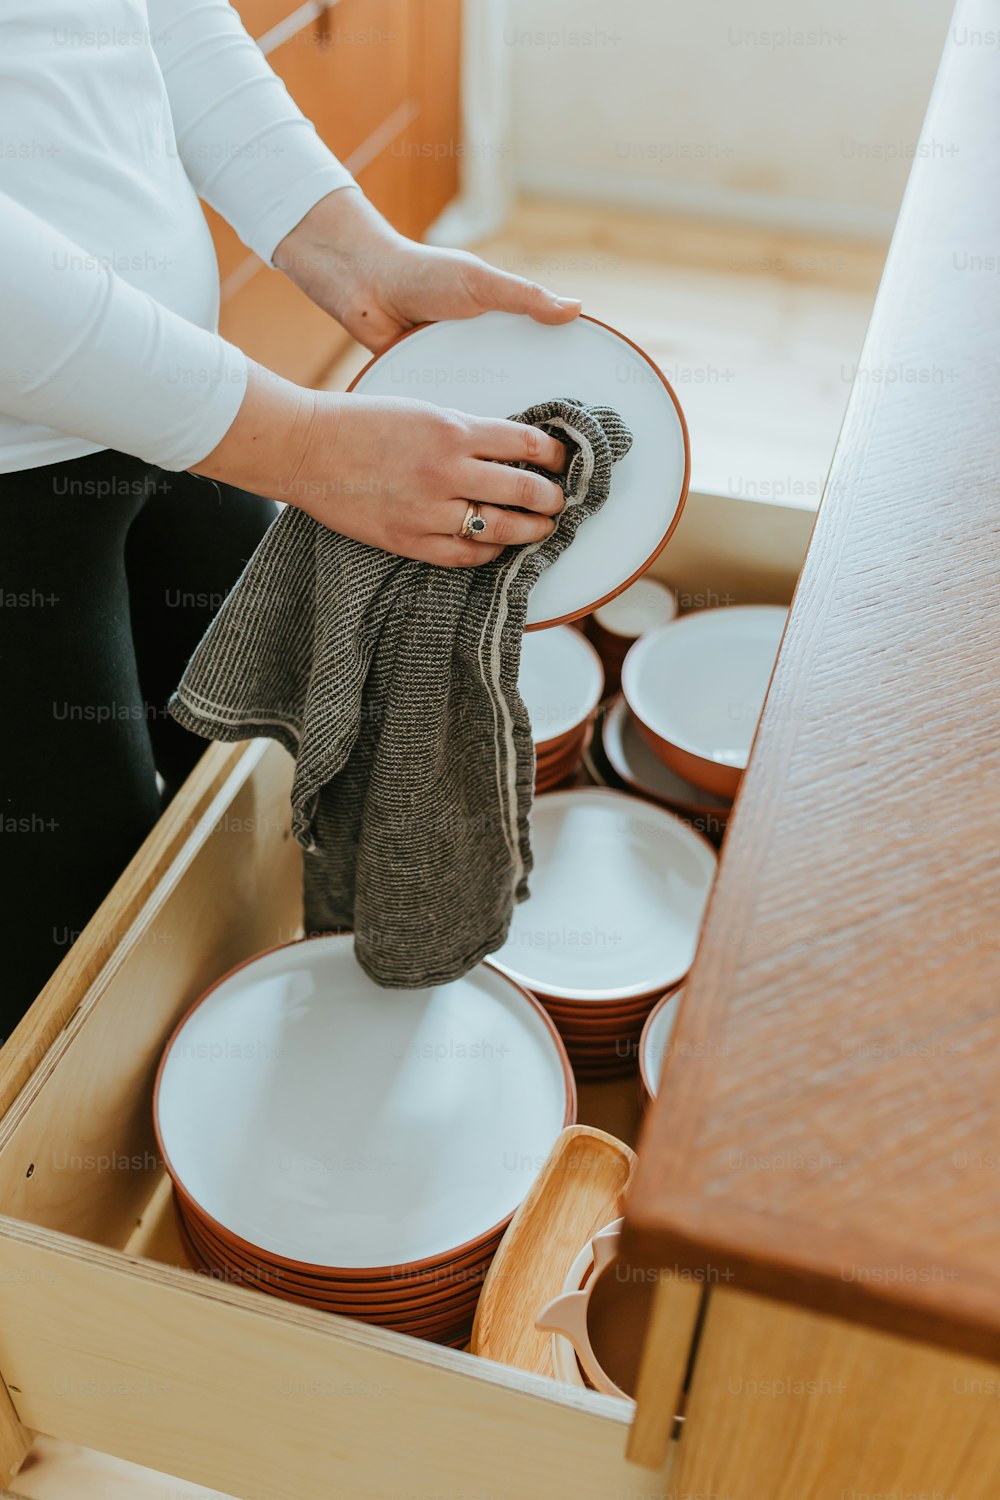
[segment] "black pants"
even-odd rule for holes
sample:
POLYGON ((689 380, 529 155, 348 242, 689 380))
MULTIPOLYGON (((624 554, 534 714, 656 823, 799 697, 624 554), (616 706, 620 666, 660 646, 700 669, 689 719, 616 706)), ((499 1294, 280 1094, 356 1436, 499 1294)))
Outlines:
POLYGON ((168 718, 164 706, 195 646, 277 511, 273 502, 186 474, 169 473, 124 455, 107 451, 80 459, 0 477, 0 807, 3 937, 0 967, 0 1041, 13 1028, 155 822, 162 808, 207 746, 168 718), (155 772, 159 772, 167 788, 162 798, 155 772))

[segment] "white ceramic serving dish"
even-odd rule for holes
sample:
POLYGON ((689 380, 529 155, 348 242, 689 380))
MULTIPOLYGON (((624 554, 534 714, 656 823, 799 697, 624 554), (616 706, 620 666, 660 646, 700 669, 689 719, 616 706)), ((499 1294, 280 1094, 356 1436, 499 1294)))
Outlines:
POLYGON ((525 634, 522 643, 518 688, 529 714, 535 746, 539 748, 567 739, 580 730, 597 707, 603 687, 603 669, 596 651, 580 631, 567 625, 548 630, 525 634))
POLYGON ((583 524, 569 549, 541 576, 528 601, 527 628, 540 628, 582 617, 630 585, 659 554, 678 521, 687 494, 690 460, 686 428, 678 401, 665 377, 640 349, 615 330, 585 315, 562 326, 544 326, 526 317, 493 311, 473 319, 427 324, 403 336, 365 367, 349 388, 363 395, 414 398, 481 416, 507 417, 543 401, 564 396, 617 409, 634 436, 631 450, 615 467, 610 495, 602 509, 583 524))
POLYGON ((473 1243, 500 1224, 524 1197, 566 1120, 573 1089, 561 1046, 541 1008, 499 972, 483 964, 455 983, 428 990, 396 991, 378 988, 356 964, 351 935, 315 938, 272 950, 239 967, 208 991, 177 1029, 160 1066, 155 1105, 158 1136, 170 1174, 204 1214, 230 1234, 264 1251, 315 1267, 378 1267, 421 1262, 473 1243))
POLYGON ((708 842, 667 810, 624 793, 589 787, 553 792, 536 801, 532 816, 533 871, 530 877, 530 898, 516 908, 507 941, 490 961, 532 991, 552 997, 595 1002, 627 999, 668 989, 681 980, 690 968, 716 867, 716 854, 708 842))
POLYGON ((622 690, 631 711, 657 754, 681 777, 720 797, 734 797, 746 765, 787 618, 787 610, 778 606, 752 605, 717 608, 687 615, 640 638, 629 651, 622 668, 622 690))
POLYGON ((660 759, 643 736, 624 698, 620 697, 607 711, 602 721, 602 743, 609 765, 626 785, 642 795, 689 814, 712 814, 721 817, 728 815, 731 805, 726 799, 717 797, 683 779, 660 759))

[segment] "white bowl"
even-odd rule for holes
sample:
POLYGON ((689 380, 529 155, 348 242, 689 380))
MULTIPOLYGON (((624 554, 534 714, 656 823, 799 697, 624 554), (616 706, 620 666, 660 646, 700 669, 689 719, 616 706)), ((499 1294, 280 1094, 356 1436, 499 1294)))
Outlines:
POLYGON ((787 618, 785 608, 759 605, 716 608, 689 614, 642 637, 628 651, 622 670, 622 689, 631 711, 657 754, 681 777, 719 796, 733 798, 746 765, 787 618))
POLYGON ((492 311, 474 319, 428 324, 403 336, 367 366, 349 388, 362 395, 414 398, 479 416, 506 417, 544 401, 565 396, 618 410, 634 437, 631 451, 615 466, 610 495, 601 510, 582 525, 569 548, 542 575, 531 592, 527 615, 528 629, 578 619, 626 588, 657 556, 677 523, 687 494, 689 459, 687 433, 678 401, 664 376, 646 355, 621 334, 585 315, 564 326, 545 326, 521 316, 492 311))
POLYGON ((586 722, 597 707, 603 687, 603 669, 597 653, 580 631, 567 625, 548 630, 533 632, 523 636, 518 688, 529 714, 535 747, 569 736, 586 722))
POLYGON ((234 971, 208 992, 182 1023, 163 1057, 156 1092, 157 1131, 170 1174, 202 1211, 229 1233, 266 1252, 314 1267, 378 1268, 439 1258, 472 1243, 502 1223, 523 1199, 572 1109, 572 1084, 560 1045, 540 1007, 501 974, 483 964, 454 984, 416 991, 385 990, 372 983, 356 963, 350 934, 307 940, 270 951, 234 971))
POLYGON ((540 995, 591 1002, 628 999, 667 990, 683 978, 692 961, 716 867, 716 855, 709 843, 667 810, 626 794, 599 788, 582 788, 550 793, 536 802, 531 818, 535 866, 530 878, 531 897, 515 909, 507 941, 491 962, 540 995))
POLYGON ((605 714, 602 725, 602 742, 608 762, 619 778, 633 789, 666 805, 692 813, 712 813, 722 817, 728 815, 731 805, 727 800, 714 796, 680 777, 658 757, 644 738, 624 698, 619 698, 605 714))
POLYGON ((621 594, 595 611, 594 620, 601 629, 624 640, 634 640, 645 633, 676 618, 678 611, 677 598, 667 586, 655 579, 640 578, 621 594))

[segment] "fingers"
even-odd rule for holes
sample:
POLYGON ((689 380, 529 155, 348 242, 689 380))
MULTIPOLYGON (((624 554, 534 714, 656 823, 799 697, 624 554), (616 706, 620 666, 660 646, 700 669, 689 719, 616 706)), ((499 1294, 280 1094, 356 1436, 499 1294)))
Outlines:
MULTIPOLYGON (((504 547, 510 545, 521 545, 542 540, 552 533, 555 523, 546 515, 502 509, 490 504, 484 504, 480 506, 480 515, 486 523, 486 528, 471 539, 474 546, 504 547)), ((468 502, 463 500, 448 506, 448 523, 453 534, 460 536, 461 530, 468 508, 468 502)))
POLYGON ((512 468, 479 460, 469 460, 461 476, 462 495, 481 503, 488 502, 498 506, 510 506, 555 516, 563 509, 565 501, 562 489, 555 481, 527 470, 512 468))
POLYGON ((472 427, 474 457, 486 460, 525 461, 533 463, 554 473, 564 473, 568 458, 567 449, 563 443, 538 428, 522 423, 498 419, 481 419, 472 427))
POLYGON ((484 308, 528 315, 540 323, 557 324, 569 322, 579 314, 581 306, 579 299, 560 297, 545 287, 494 267, 484 266, 479 278, 476 291, 477 299, 484 308))
POLYGON ((423 560, 442 566, 453 567, 480 566, 492 561, 501 554, 504 549, 501 545, 491 545, 458 537, 435 536, 428 538, 423 553, 423 560))

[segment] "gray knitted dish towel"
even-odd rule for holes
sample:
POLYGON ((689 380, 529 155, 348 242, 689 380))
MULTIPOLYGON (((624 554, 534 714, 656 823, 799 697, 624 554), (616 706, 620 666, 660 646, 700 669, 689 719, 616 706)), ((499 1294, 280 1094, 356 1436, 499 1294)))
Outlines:
POLYGON ((552 534, 540 543, 508 548, 492 562, 475 568, 448 568, 403 558, 336 534, 298 509, 287 507, 269 529, 187 666, 168 708, 178 723, 210 739, 232 741, 266 735, 279 741, 295 757, 291 825, 304 854, 304 923, 307 934, 353 928, 358 961, 375 983, 392 988, 421 987, 453 981, 504 944, 515 902, 527 898, 531 861, 529 823, 534 771, 533 737, 517 683, 528 596, 539 575, 569 546, 578 527, 607 498, 613 465, 631 447, 631 434, 615 411, 565 398, 538 404, 513 419, 542 428, 565 441, 572 457, 562 481, 567 503, 552 534))

